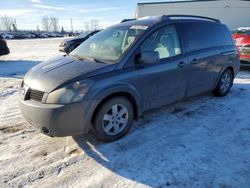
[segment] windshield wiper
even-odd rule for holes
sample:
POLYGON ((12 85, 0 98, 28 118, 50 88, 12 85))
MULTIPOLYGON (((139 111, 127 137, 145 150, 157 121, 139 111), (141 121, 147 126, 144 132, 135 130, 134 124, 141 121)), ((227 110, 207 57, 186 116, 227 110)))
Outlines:
POLYGON ((88 60, 93 61, 98 63, 102 63, 106 64, 107 63, 101 60, 96 58, 84 57, 82 58, 88 60))
POLYGON ((95 58, 92 60, 98 63, 102 63, 107 64, 107 62, 102 61, 98 59, 95 58))
POLYGON ((82 58, 84 59, 92 61, 99 63, 103 63, 106 64, 108 63, 96 58, 84 57, 82 58))
POLYGON ((95 58, 92 58, 80 56, 74 55, 75 56, 71 56, 77 59, 82 61, 87 60, 94 61, 94 62, 107 64, 108 63, 95 58))

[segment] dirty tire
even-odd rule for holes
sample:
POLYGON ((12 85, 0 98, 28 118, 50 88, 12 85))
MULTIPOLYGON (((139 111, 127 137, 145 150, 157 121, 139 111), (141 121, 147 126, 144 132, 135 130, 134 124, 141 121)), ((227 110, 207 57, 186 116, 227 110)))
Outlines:
POLYGON ((222 97, 227 95, 229 93, 231 86, 232 88, 233 82, 233 74, 231 70, 227 69, 222 73, 222 74, 215 90, 212 91, 212 93, 216 96, 222 97))
POLYGON ((134 118, 134 112, 133 107, 130 101, 124 97, 115 97, 105 102, 99 109, 94 120, 94 131, 98 138, 103 141, 108 142, 114 141, 122 137, 128 132, 132 125, 134 118))

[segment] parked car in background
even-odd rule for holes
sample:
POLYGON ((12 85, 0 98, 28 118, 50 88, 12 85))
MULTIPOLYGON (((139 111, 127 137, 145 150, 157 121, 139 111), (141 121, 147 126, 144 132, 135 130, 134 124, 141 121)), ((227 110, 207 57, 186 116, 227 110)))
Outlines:
POLYGON ((10 52, 8 47, 7 44, 7 43, 1 35, 0 36, 0 56, 9 54, 9 52, 10 52))
POLYGON ((250 27, 243 27, 233 31, 233 37, 235 41, 235 43, 238 48, 240 52, 240 56, 241 64, 244 65, 250 65, 250 27))
POLYGON ((86 32, 88 33, 83 33, 73 38, 64 39, 59 46, 59 51, 63 52, 68 54, 69 53, 79 46, 79 45, 90 37, 99 32, 101 30, 94 30, 96 31, 86 32))
POLYGON ((199 16, 175 15, 171 16, 158 16, 124 22, 110 27, 103 30, 88 39, 67 56, 62 56, 40 64, 34 67, 26 74, 20 88, 18 96, 19 105, 24 118, 32 125, 36 127, 43 133, 50 136, 66 136, 87 133, 92 126, 98 138, 105 141, 114 141, 125 135, 129 130, 134 120, 145 112, 201 93, 210 91, 217 96, 223 96, 227 95, 240 68, 239 55, 230 32, 227 27, 218 20, 199 16))
POLYGON ((14 35, 8 32, 1 32, 0 34, 3 39, 14 39, 14 35))
POLYGON ((63 37, 64 34, 59 32, 52 32, 36 31, 13 31, 9 32, 5 31, 0 32, 0 33, 4 39, 27 39, 42 38, 46 38, 59 37, 63 37))

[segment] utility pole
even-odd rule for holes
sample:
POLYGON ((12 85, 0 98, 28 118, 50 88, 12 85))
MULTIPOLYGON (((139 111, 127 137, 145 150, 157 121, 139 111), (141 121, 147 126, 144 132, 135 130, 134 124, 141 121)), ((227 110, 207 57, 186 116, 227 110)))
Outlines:
POLYGON ((39 34, 40 30, 38 24, 37 27, 37 31, 39 34))
POLYGON ((73 22, 71 17, 70 19, 71 25, 71 30, 73 34, 73 22))

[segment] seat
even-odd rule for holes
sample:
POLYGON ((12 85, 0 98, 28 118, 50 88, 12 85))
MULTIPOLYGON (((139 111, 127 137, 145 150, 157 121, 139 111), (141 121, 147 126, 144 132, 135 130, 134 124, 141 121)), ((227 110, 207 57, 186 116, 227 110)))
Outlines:
POLYGON ((160 43, 158 44, 156 49, 155 49, 159 54, 160 59, 170 57, 176 55, 180 53, 180 49, 179 48, 175 48, 174 40, 172 35, 171 34, 167 34, 169 35, 162 36, 160 40, 160 43))
POLYGON ((132 44, 136 37, 134 36, 129 36, 127 39, 126 46, 125 44, 124 51, 132 44))

